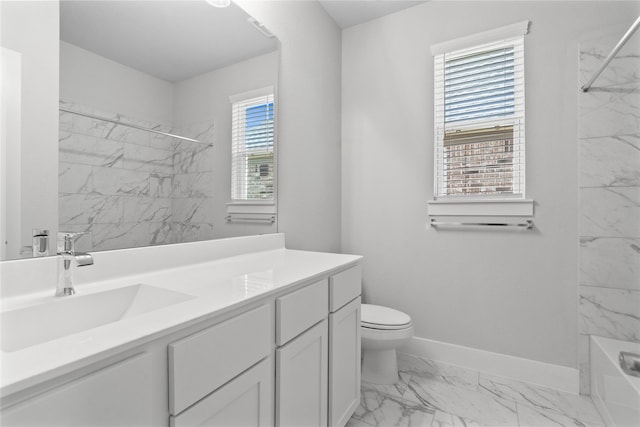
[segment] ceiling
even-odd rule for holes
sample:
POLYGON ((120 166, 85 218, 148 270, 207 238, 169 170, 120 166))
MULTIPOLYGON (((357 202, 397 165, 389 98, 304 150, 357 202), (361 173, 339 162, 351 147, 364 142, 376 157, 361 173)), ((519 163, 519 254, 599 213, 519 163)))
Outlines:
POLYGON ((319 2, 326 11, 342 29, 356 25, 426 2, 429 0, 414 1, 392 0, 319 0, 319 2))
MULTIPOLYGON (((277 39, 266 37, 246 22, 248 15, 239 7, 232 3, 228 8, 215 8, 202 1, 159 0, 153 1, 93 1, 65 0, 60 2, 62 40, 114 61, 170 82, 176 82, 262 54, 277 50, 277 39)), ((341 28, 346 28, 420 4, 426 1, 380 0, 356 0, 344 1, 320 0, 320 4, 341 28)))
POLYGON ((268 38, 247 22, 248 16, 246 12, 233 3, 227 8, 212 7, 204 1, 79 1, 65 0, 60 2, 60 39, 111 60, 170 82, 176 82, 278 49, 277 38, 268 38))

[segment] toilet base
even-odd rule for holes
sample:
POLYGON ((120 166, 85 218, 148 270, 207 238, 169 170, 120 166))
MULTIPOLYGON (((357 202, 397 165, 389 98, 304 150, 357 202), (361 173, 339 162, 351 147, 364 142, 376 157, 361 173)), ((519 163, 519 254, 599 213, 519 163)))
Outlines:
POLYGON ((392 385, 399 381, 396 351, 394 347, 390 349, 363 349, 362 371, 361 375, 362 381, 382 385, 392 385))

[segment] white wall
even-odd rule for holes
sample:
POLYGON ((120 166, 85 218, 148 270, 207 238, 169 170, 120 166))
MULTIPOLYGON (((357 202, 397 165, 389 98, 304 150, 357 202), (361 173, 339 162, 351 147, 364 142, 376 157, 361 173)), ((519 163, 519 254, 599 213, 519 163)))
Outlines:
POLYGON ((577 164, 578 90, 582 83, 578 78, 578 41, 583 35, 602 26, 618 23, 628 26, 638 15, 638 2, 430 2, 344 31, 342 37, 342 250, 365 255, 363 276, 366 301, 402 309, 412 316, 419 337, 576 368, 578 199, 577 164), (524 20, 531 20, 530 34, 525 37, 527 140, 527 197, 535 200, 535 228, 531 231, 433 230, 428 226, 427 203, 433 196, 433 64, 429 45, 524 20))
POLYGON ((22 107, 21 103, 22 73, 22 54, 0 46, 0 64, 1 68, 0 79, 0 260, 20 257, 21 241, 21 193, 20 189, 21 175, 21 117, 22 107))
MULTIPOLYGON (((57 138, 58 132, 58 46, 59 20, 58 15, 59 1, 36 1, 30 2, 4 1, 0 3, 1 33, 0 41, 2 46, 20 53, 22 58, 21 118, 21 182, 7 183, 12 186, 20 186, 22 203, 21 208, 21 246, 31 245, 32 228, 46 228, 54 235, 58 228, 57 202, 58 150, 57 138)), ((10 258, 15 259, 17 254, 10 254, 10 258)))
POLYGON ((213 230, 216 238, 269 233, 275 232, 275 225, 232 223, 225 222, 226 203, 230 202, 231 174, 231 109, 230 96, 252 90, 277 85, 278 67, 278 52, 269 53, 180 82, 175 84, 175 124, 180 127, 203 121, 214 121, 214 143, 213 170, 215 174, 213 198, 215 216, 213 230))
POLYGON ((103 57, 94 53, 65 42, 60 41, 60 99, 65 101, 87 106, 91 106, 96 109, 109 112, 115 112, 140 119, 169 125, 173 123, 173 84, 103 57))
POLYGON ((235 2, 261 22, 278 37, 281 43, 280 61, 278 127, 278 231, 286 234, 288 248, 336 252, 340 250, 340 100, 341 31, 317 2, 271 1, 265 2, 245 0, 235 2))

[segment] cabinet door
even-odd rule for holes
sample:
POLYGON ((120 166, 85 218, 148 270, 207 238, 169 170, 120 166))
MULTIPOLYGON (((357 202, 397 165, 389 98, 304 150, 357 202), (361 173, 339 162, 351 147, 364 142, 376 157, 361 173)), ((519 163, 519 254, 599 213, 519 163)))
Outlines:
POLYGON ((273 426, 273 367, 271 357, 259 363, 177 416, 170 416, 170 427, 214 426, 236 427, 266 427, 273 426))
POLYGON ((330 341, 329 346, 329 425, 335 427, 341 427, 345 425, 359 404, 360 400, 361 328, 361 298, 358 297, 342 308, 329 316, 330 341))
POLYGON ((276 425, 282 427, 294 427, 327 427, 327 388, 328 356, 328 331, 327 320, 325 319, 276 351, 276 361, 277 365, 276 374, 276 425))
POLYGON ((149 389, 151 385, 151 365, 148 354, 143 354, 102 369, 46 392, 38 396, 3 410, 1 420, 3 426, 51 426, 106 427, 123 426, 140 427, 153 425, 151 403, 149 389))

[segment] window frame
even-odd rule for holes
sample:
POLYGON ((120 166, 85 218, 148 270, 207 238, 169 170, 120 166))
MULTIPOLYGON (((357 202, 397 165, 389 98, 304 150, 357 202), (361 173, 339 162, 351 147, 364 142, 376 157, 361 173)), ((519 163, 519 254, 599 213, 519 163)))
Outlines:
MULTIPOLYGON (((433 216, 451 215, 456 216, 533 216, 533 200, 526 199, 524 183, 519 194, 455 195, 439 193, 438 171, 442 172, 442 166, 438 164, 438 137, 440 137, 440 144, 444 144, 444 131, 447 127, 444 122, 444 68, 445 54, 449 55, 447 59, 459 57, 474 52, 489 51, 505 46, 512 46, 514 42, 521 43, 524 50, 524 36, 528 33, 529 21, 523 21, 518 23, 449 41, 432 46, 431 50, 434 57, 434 175, 433 199, 428 202, 428 215, 433 216), (437 81, 437 66, 442 66, 441 82, 437 81), (438 99, 442 100, 441 105, 436 104, 438 99)), ((473 119, 465 122, 459 121, 455 126, 469 129, 469 125, 473 128, 473 119)), ((522 111, 517 111, 522 117, 522 136, 524 140, 524 101, 522 101, 522 111)), ((502 119, 492 119, 484 123, 506 122, 502 119)), ((520 176, 524 179, 524 169, 520 176)), ((522 82, 522 90, 524 93, 524 82, 522 82)), ((523 159, 521 167, 525 168, 523 159)))
POLYGON ((229 200, 226 204, 227 208, 227 213, 231 214, 236 213, 267 214, 271 215, 276 213, 277 195, 277 103, 276 94, 274 86, 269 86, 229 96, 231 112, 231 130, 230 165, 231 169, 230 173, 229 200), (242 102, 246 102, 258 98, 267 98, 270 97, 269 101, 273 101, 273 141, 272 145, 273 161, 273 175, 272 179, 273 187, 272 197, 268 198, 257 198, 253 199, 243 198, 233 198, 234 194, 233 188, 236 184, 235 170, 234 163, 235 159, 234 138, 233 130, 234 126, 234 105, 242 102))

